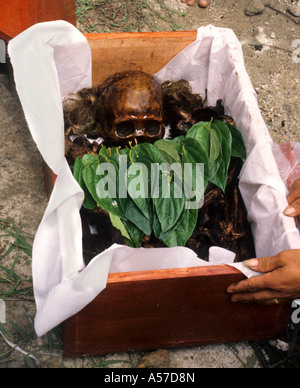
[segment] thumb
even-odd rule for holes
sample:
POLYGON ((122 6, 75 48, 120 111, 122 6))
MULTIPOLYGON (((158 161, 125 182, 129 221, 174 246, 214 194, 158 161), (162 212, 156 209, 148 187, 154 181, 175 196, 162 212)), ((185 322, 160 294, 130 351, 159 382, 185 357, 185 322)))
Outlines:
POLYGON ((300 199, 300 179, 297 179, 294 183, 292 189, 287 198, 288 202, 290 205, 298 199, 300 199))
POLYGON ((251 259, 243 262, 244 265, 257 272, 265 273, 274 271, 276 269, 282 266, 282 263, 279 256, 274 256, 272 257, 265 257, 258 259, 251 259))
POLYGON ((293 217, 300 215, 300 179, 297 179, 294 183, 293 187, 290 193, 287 198, 289 205, 285 210, 284 213, 286 216, 293 217))
POLYGON ((284 214, 287 216, 292 217, 296 217, 300 215, 300 199, 298 199, 289 206, 285 209, 284 214))

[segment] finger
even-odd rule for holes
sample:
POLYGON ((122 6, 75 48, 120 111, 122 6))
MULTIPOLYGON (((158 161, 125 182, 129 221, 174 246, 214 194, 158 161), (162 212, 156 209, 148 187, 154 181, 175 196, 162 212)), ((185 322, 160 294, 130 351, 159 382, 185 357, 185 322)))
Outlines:
POLYGON ((300 198, 300 179, 298 179, 294 182, 293 187, 287 198, 289 203, 290 204, 294 202, 295 201, 300 198))
POLYGON ((279 302, 280 304, 280 299, 275 291, 269 290, 263 290, 258 292, 252 293, 247 293, 235 294, 231 297, 231 301, 237 303, 254 303, 272 305, 276 304, 279 302))
POLYGON ((251 278, 232 285, 227 288, 227 292, 230 293, 252 293, 271 288, 270 286, 272 283, 272 278, 270 273, 265 275, 251 278))
POLYGON ((298 199, 290 204, 290 206, 285 209, 284 214, 287 216, 292 217, 296 217, 300 215, 300 200, 298 197, 298 199))
POLYGON ((258 259, 251 259, 243 262, 244 265, 257 272, 264 273, 271 272, 279 268, 283 265, 282 259, 280 255, 276 255, 276 256, 269 257, 265 257, 258 259))

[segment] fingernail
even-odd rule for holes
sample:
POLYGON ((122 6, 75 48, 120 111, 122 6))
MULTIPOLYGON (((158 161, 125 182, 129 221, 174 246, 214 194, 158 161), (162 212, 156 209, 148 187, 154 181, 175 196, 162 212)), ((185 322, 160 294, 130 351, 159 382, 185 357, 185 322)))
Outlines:
POLYGON ((247 260, 243 262, 244 265, 250 268, 257 268, 259 264, 259 261, 256 259, 249 259, 251 260, 247 260))
POLYGON ((236 284, 233 284, 227 288, 227 292, 230 293, 234 293, 235 292, 234 288, 238 285, 238 283, 234 283, 236 284))
POLYGON ((288 207, 284 212, 285 215, 291 217, 296 216, 296 209, 293 207, 288 207))

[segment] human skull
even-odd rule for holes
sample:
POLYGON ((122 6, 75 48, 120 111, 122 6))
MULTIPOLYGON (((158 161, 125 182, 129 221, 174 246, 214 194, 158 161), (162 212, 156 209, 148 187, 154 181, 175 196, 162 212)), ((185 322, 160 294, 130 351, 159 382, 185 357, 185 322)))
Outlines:
POLYGON ((135 139, 139 142, 153 142, 164 137, 165 131, 163 125, 163 106, 162 89, 158 80, 151 75, 140 71, 127 71, 119 73, 113 74, 100 86, 102 103, 102 110, 101 115, 104 119, 103 137, 109 146, 118 146, 126 144, 135 139))

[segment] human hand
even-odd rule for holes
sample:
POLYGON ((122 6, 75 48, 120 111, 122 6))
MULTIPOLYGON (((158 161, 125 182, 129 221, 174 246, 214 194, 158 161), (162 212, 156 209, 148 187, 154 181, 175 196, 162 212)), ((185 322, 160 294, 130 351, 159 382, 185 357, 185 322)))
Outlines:
POLYGON ((257 303, 269 305, 280 303, 290 302, 300 298, 300 250, 285 251, 275 256, 249 260, 243 263, 253 270, 265 274, 242 281, 228 287, 227 292, 233 295, 231 298, 232 302, 253 303, 257 303))
POLYGON ((300 215, 300 179, 297 179, 294 184, 291 192, 290 193, 287 198, 289 205, 285 210, 284 213, 286 216, 293 217, 299 217, 300 215))

